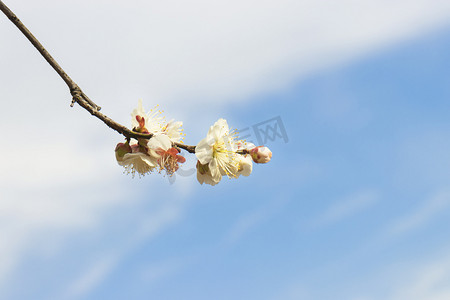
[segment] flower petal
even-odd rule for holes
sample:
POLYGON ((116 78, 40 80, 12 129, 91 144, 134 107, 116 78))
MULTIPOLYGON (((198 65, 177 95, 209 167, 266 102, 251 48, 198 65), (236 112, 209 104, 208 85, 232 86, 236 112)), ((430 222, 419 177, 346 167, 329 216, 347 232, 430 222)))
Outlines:
POLYGON ((202 184, 205 183, 213 186, 217 184, 218 182, 213 181, 210 173, 202 174, 198 171, 197 174, 197 179, 201 185, 202 184))
POLYGON ((241 175, 245 176, 249 176, 251 174, 252 170, 252 165, 253 167, 252 161, 253 163, 252 157, 249 155, 244 155, 246 156, 241 155, 239 166, 238 176, 241 175))
POLYGON ((208 144, 207 138, 200 140, 195 149, 195 154, 197 158, 200 162, 202 164, 207 164, 211 161, 212 157, 213 151, 212 147, 208 144))
POLYGON ((182 128, 183 122, 179 121, 175 122, 172 120, 167 123, 167 124, 164 128, 163 132, 174 142, 180 142, 183 138, 182 128))
POLYGON ((221 138, 225 135, 228 135, 229 133, 229 127, 226 120, 221 118, 210 128, 211 135, 212 135, 215 141, 219 140, 221 138))
POLYGON ((220 171, 220 169, 218 165, 216 160, 214 159, 212 159, 209 163, 209 167, 212 178, 213 181, 217 183, 221 181, 222 177, 222 175, 220 171))
POLYGON ((148 147, 154 150, 160 148, 167 151, 169 149, 172 147, 172 143, 170 139, 170 138, 165 135, 160 134, 152 137, 148 142, 148 147))
POLYGON ((176 158, 178 163, 185 163, 186 160, 185 157, 181 156, 182 155, 177 155, 176 158))

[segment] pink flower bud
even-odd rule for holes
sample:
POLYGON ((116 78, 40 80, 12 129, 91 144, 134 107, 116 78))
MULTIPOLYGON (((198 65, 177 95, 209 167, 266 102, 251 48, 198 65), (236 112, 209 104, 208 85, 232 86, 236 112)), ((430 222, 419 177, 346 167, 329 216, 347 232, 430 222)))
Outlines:
POLYGON ((133 152, 132 151, 132 149, 128 142, 124 143, 118 143, 115 149, 115 153, 117 161, 122 161, 123 158, 125 154, 133 152))
POLYGON ((254 148, 249 151, 252 158, 255 163, 266 163, 270 161, 272 156, 272 153, 269 148, 268 148, 264 146, 259 146, 254 148))

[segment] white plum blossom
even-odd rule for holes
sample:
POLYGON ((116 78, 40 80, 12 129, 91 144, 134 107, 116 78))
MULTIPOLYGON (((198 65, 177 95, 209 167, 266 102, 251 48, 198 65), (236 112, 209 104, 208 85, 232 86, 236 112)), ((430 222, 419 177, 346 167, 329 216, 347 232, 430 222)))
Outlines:
POLYGON ((129 145, 127 141, 127 143, 119 143, 116 147, 116 157, 118 164, 125 168, 125 173, 130 174, 134 177, 137 172, 140 176, 144 176, 152 172, 157 165, 157 158, 149 154, 143 147, 138 144, 129 145))
POLYGON ((179 121, 174 122, 176 121, 170 120, 172 121, 167 122, 167 124, 163 126, 160 133, 164 134, 169 137, 172 142, 181 142, 184 137, 183 129, 182 128, 183 122, 179 121))
POLYGON ((142 105, 142 101, 140 98, 137 108, 134 109, 131 115, 132 119, 132 127, 134 131, 142 133, 151 133, 156 135, 163 134, 169 137, 172 142, 181 142, 184 137, 183 129, 182 128, 183 122, 171 120, 168 122, 165 121, 165 117, 162 116, 163 111, 157 109, 158 105, 153 108, 150 112, 146 113, 142 105))
POLYGON ((117 163, 125 168, 127 174, 131 173, 134 178, 135 173, 137 173, 141 176, 145 176, 147 174, 151 173, 156 166, 155 162, 152 157, 144 153, 138 152, 136 153, 130 153, 125 155, 122 161, 117 163))
POLYGON ((179 167, 179 163, 184 163, 185 159, 183 156, 179 155, 179 151, 175 148, 174 148, 171 139, 166 135, 160 134, 154 136, 149 140, 148 144, 149 152, 151 156, 156 158, 157 164, 159 168, 159 172, 165 170, 167 174, 171 176, 179 167))
POLYGON ((197 179, 201 185, 202 184, 205 183, 213 186, 217 184, 220 180, 219 181, 215 181, 213 178, 209 168, 208 164, 201 165, 200 161, 197 161, 197 166, 196 164, 197 172, 197 179))
POLYGON ((139 100, 138 105, 131 113, 133 131, 146 134, 153 134, 153 137, 149 139, 141 138, 137 138, 137 143, 130 145, 129 142, 118 144, 115 151, 117 162, 124 167, 126 173, 130 173, 134 176, 137 172, 141 176, 148 174, 158 167, 159 171, 165 170, 167 174, 172 175, 178 168, 180 163, 185 162, 185 158, 179 154, 179 150, 173 147, 173 143, 181 142, 183 135, 182 122, 176 122, 172 120, 166 123, 161 111, 157 110, 157 106, 148 113, 143 109, 142 100, 139 100))
MULTIPOLYGON (((236 178, 239 176, 240 154, 235 153, 238 149, 235 139, 235 134, 231 132, 225 119, 219 119, 209 130, 207 136, 198 143, 195 149, 195 154, 201 166, 206 165, 208 166, 208 172, 201 171, 206 169, 205 167, 201 167, 202 170, 197 169, 200 174, 202 179, 205 176, 210 177, 212 182, 217 183, 222 179, 222 176, 226 175, 230 178, 236 178)), ((209 183, 207 181, 203 180, 203 182, 209 183)))
POLYGON ((146 113, 142 105, 142 98, 138 102, 138 106, 132 111, 131 116, 132 127, 134 131, 145 133, 155 133, 160 132, 163 126, 164 121, 164 117, 162 115, 161 117, 162 111, 157 109, 158 105, 154 107, 150 112, 146 113))

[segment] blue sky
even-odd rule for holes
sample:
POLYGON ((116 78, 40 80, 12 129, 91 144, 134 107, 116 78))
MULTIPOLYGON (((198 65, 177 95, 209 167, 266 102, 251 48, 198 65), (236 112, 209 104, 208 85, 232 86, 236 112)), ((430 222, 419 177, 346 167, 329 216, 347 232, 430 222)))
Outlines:
MULTIPOLYGON (((267 143, 274 155, 268 165, 255 165, 251 177, 224 181, 214 187, 198 185, 194 176, 176 176, 174 182, 155 174, 139 179, 124 175, 114 159, 113 146, 122 139, 78 107, 70 109, 67 90, 38 55, 6 21, 0 21, 0 31, 12 42, 0 50, 0 77, 6 101, 0 125, 28 133, 26 140, 7 129, 0 151, 5 160, 1 176, 0 296, 5 299, 352 299, 433 300, 450 298, 450 244, 448 240, 450 205, 450 126, 448 122, 450 87, 450 28, 443 20, 450 15, 449 5, 444 1, 391 4, 368 1, 359 18, 353 1, 343 1, 336 16, 314 1, 286 2, 286 9, 264 3, 250 15, 251 0, 225 7, 196 1, 185 17, 183 4, 172 11, 169 4, 152 4, 156 18, 145 19, 144 2, 135 1, 127 10, 141 18, 123 17, 123 5, 116 1, 102 16, 102 0, 73 24, 64 9, 70 5, 45 0, 41 5, 61 10, 61 15, 44 21, 32 13, 36 4, 11 3, 19 16, 51 49, 90 97, 97 100, 107 114, 128 126, 129 114, 141 96, 147 108, 157 99, 168 116, 183 120, 189 145, 201 139, 214 121, 223 116, 233 128, 243 129, 279 116, 285 128, 288 142, 278 138, 267 143), (268 32, 256 29, 273 13, 268 32), (198 13, 197 8, 210 8, 211 14, 198 13), (88 40, 90 47, 69 42, 88 40), (117 33, 124 41, 107 39, 117 33), (76 28, 71 39, 63 33, 76 28), (383 22, 367 17, 372 15, 385 18, 383 22), (111 33, 106 24, 115 20, 111 33), (297 14, 306 18, 295 24, 297 14), (226 24, 231 15, 236 24, 226 24), (206 19, 211 30, 201 26, 206 19), (161 34, 153 27, 162 24, 161 34), (148 36, 141 35, 145 24, 148 36)), ((187 155, 186 171, 196 163, 193 156, 187 155)), ((77 11, 90 6, 82 1, 77 11)))

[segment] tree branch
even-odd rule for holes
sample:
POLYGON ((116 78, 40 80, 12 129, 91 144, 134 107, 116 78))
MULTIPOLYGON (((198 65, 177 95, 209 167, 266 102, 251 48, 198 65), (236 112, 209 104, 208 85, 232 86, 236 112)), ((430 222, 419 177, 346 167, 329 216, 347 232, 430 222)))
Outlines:
MULTIPOLYGON (((0 9, 25 36, 53 68, 60 76, 68 86, 72 97, 72 101, 71 106, 73 106, 75 102, 102 121, 109 127, 128 138, 139 138, 150 139, 154 134, 144 134, 133 131, 113 120, 100 112, 101 107, 94 103, 67 74, 37 39, 5 4, 0 0, 0 9)), ((195 146, 191 146, 180 143, 174 143, 174 145, 191 153, 195 153, 195 146)))

